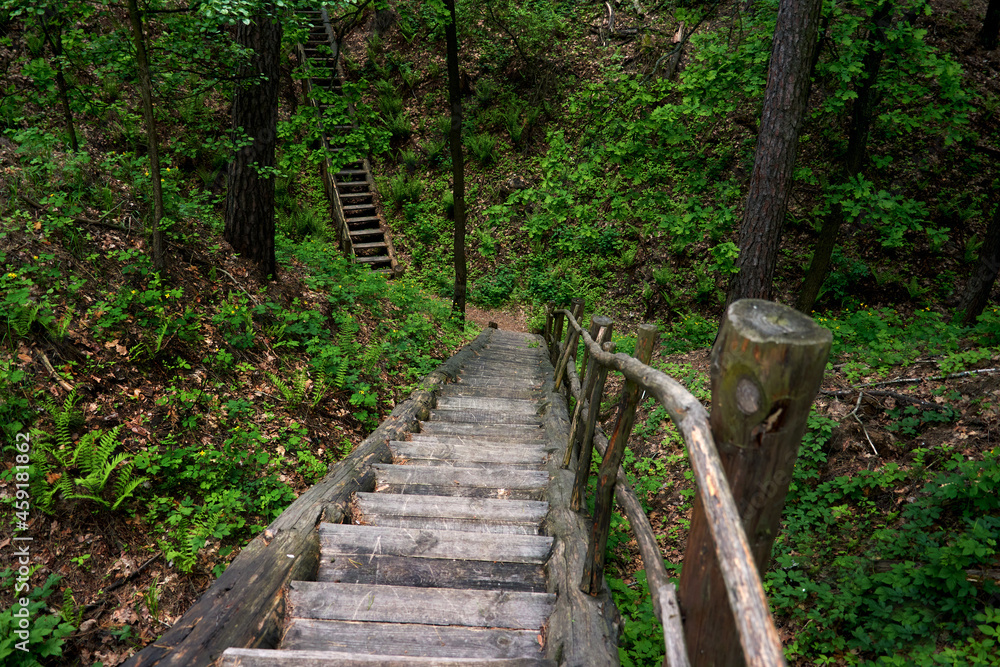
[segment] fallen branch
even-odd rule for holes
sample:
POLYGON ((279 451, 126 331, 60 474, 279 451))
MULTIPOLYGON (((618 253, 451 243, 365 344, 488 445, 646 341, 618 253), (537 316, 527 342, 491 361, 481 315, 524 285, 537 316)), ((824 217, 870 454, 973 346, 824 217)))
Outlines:
MULTIPOLYGON (((1000 581, 1000 569, 966 569, 965 572, 967 581, 982 581, 986 579, 990 579, 994 581, 1000 581)), ((896 560, 879 560, 872 563, 873 569, 877 572, 888 572, 892 570, 894 566, 906 564, 906 561, 896 560)), ((924 563, 909 563, 908 566, 914 569, 918 569, 924 566, 924 563)))
POLYGON ((934 380, 941 381, 980 374, 987 373, 1000 372, 1000 368, 990 368, 988 369, 983 369, 959 372, 940 376, 931 376, 908 378, 903 378, 862 384, 858 387, 865 387, 882 386, 900 384, 912 384, 921 382, 927 380, 934 380))
POLYGON ((41 361, 47 370, 57 382, 66 392, 70 393, 75 389, 56 372, 46 354, 42 351, 41 356, 41 361))
MULTIPOLYGON (((949 406, 946 406, 931 402, 921 400, 907 395, 889 391, 868 391, 864 392, 871 396, 888 397, 929 409, 934 409, 942 412, 953 409, 949 406)), ((857 387, 852 389, 832 391, 819 391, 821 395, 836 397, 852 396, 855 392, 863 391, 857 387)))
MULTIPOLYGON (((127 232, 132 231, 122 226, 110 223, 103 222, 103 220, 111 215, 117 207, 114 208, 100 218, 96 220, 81 217, 69 216, 72 221, 81 224, 92 226, 97 226, 127 232)), ((34 208, 41 210, 46 210, 46 206, 32 199, 26 195, 20 194, 20 198, 34 208)))
POLYGON ((859 391, 858 399, 855 406, 854 410, 850 413, 856 420, 861 427, 875 455, 880 456, 872 441, 868 433, 866 428, 857 413, 860 407, 863 394, 863 392, 859 391))

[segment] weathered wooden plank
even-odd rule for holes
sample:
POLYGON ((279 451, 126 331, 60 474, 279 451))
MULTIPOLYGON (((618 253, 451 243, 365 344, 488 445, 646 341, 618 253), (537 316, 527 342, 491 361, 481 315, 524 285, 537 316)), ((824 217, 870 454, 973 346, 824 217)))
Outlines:
POLYGON ((315 527, 321 517, 340 519, 353 491, 371 489, 374 484, 374 475, 368 466, 374 461, 389 460, 388 440, 397 440, 416 428, 416 420, 425 414, 434 399, 434 390, 456 376, 460 367, 487 343, 496 330, 488 329, 475 340, 424 378, 419 389, 395 408, 390 416, 351 454, 333 467, 326 477, 301 495, 260 535, 244 549, 209 589, 161 638, 130 658, 126 664, 130 667, 157 665, 200 667, 211 665, 227 647, 267 647, 277 644, 284 604, 280 592, 291 579, 311 578, 317 567, 319 552, 315 527))
POLYGON ((506 389, 486 387, 477 387, 466 384, 457 384, 453 383, 442 387, 439 393, 439 397, 491 397, 501 399, 536 400, 541 397, 540 387, 533 389, 506 389))
POLYGON ((461 519, 488 521, 502 521, 512 523, 539 524, 548 512, 548 503, 539 501, 508 501, 492 499, 481 499, 417 496, 368 493, 358 493, 355 497, 355 507, 366 517, 369 513, 394 514, 416 517, 447 517, 461 519))
POLYGON ((454 423, 465 423, 495 425, 523 425, 538 426, 542 420, 534 413, 526 413, 518 412, 510 413, 501 411, 461 409, 435 409, 430 411, 429 421, 442 421, 454 423))
POLYGON ((558 667, 555 662, 537 658, 482 659, 404 656, 380 656, 334 651, 301 651, 233 648, 225 650, 220 667, 451 667, 558 667))
POLYGON ((437 409, 471 409, 476 410, 499 411, 513 414, 518 413, 537 415, 540 409, 538 401, 528 400, 507 399, 496 397, 463 397, 439 396, 437 403, 437 409))
POLYGON ((544 563, 551 549, 552 538, 543 536, 511 535, 439 530, 419 530, 321 523, 319 529, 320 548, 324 559, 329 555, 348 555, 371 556, 378 554, 415 557, 534 563, 544 563))
POLYGON ((540 634, 538 630, 517 630, 435 626, 418 624, 370 623, 308 619, 294 619, 289 623, 281 647, 294 650, 318 650, 331 649, 380 655, 445 657, 454 658, 506 658, 541 657, 540 634))
POLYGON ((538 441, 546 439, 544 433, 540 428, 532 426, 468 424, 444 422, 430 422, 426 421, 420 423, 420 433, 432 435, 461 435, 484 439, 498 439, 523 442, 538 441))
MULTIPOLYGON (((537 535, 540 531, 537 525, 493 521, 485 521, 465 519, 455 519, 447 517, 411 517, 403 515, 383 515, 376 513, 368 513, 359 518, 358 523, 362 525, 372 525, 423 530, 447 530, 471 532, 484 532, 502 534, 537 535)), ((386 495, 405 495, 413 498, 414 494, 382 494, 386 495)))
POLYGON ((540 389, 543 383, 541 379, 525 378, 511 378, 504 376, 490 376, 460 375, 453 384, 458 386, 481 387, 492 387, 500 389, 540 389))
POLYGON ((374 584, 496 590, 546 591, 546 580, 544 566, 540 563, 532 563, 428 558, 388 555, 355 555, 326 555, 321 559, 317 580, 322 581, 374 584))
POLYGON ((540 470, 544 468, 547 457, 541 457, 538 461, 526 462, 520 461, 499 463, 491 461, 471 461, 464 459, 423 458, 419 456, 399 455, 394 457, 393 463, 399 465, 435 466, 444 467, 454 467, 473 468, 482 470, 504 468, 526 470, 540 470))
POLYGON ((299 618, 390 623, 418 623, 441 626, 492 627, 515 629, 541 629, 550 612, 556 596, 550 594, 515 591, 492 591, 304 581, 291 582, 288 596, 290 617, 299 618))
POLYGON ((529 451, 539 450, 550 453, 561 449, 561 443, 553 443, 543 439, 531 438, 519 441, 508 438, 499 439, 481 438, 476 436, 460 435, 445 435, 414 433, 407 435, 409 439, 402 442, 424 446, 462 446, 463 448, 474 449, 478 448, 490 452, 510 451, 515 452, 522 450, 529 451))
POLYGON ((548 473, 543 471, 504 469, 483 469, 431 466, 401 466, 376 463, 373 467, 376 473, 376 492, 450 496, 490 497, 516 499, 542 499, 548 482, 548 473))

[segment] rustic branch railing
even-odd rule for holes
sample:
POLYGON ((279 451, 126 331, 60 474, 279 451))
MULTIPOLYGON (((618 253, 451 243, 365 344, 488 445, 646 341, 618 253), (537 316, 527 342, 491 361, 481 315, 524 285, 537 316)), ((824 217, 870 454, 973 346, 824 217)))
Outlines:
POLYGON ((549 307, 545 330, 556 365, 556 382, 561 382, 560 369, 565 369, 570 392, 577 400, 564 459, 565 468, 580 444, 573 509, 582 507, 605 373, 610 369, 622 373, 628 382, 623 393, 623 406, 610 445, 603 436, 594 439, 603 455, 588 566, 580 589, 594 593, 603 574, 612 487, 636 534, 657 616, 663 625, 667 648, 666 665, 702 664, 784 666, 783 652, 759 577, 768 560, 811 401, 817 391, 830 349, 831 334, 797 311, 765 301, 745 300, 730 305, 712 357, 713 411, 711 425, 707 411, 695 397, 676 381, 648 365, 656 327, 641 328, 636 358, 602 349, 611 336, 612 323, 609 318, 592 317, 589 333, 580 326, 577 314, 549 307), (641 390, 652 396, 666 409, 685 441, 699 489, 681 582, 681 608, 688 619, 682 635, 675 596, 649 523, 636 498, 621 487, 624 477, 619 468, 641 390), (570 360, 580 337, 584 342, 585 375, 579 379, 570 360), (718 590, 723 590, 729 605, 722 604, 718 590), (732 641, 734 623, 740 644, 732 641), (560 340, 565 319, 566 341, 560 340))

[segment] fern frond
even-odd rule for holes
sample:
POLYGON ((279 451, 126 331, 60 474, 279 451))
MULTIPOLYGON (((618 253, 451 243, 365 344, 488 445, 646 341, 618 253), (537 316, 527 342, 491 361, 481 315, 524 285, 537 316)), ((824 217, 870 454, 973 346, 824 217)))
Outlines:
POLYGON ((141 477, 130 480, 126 478, 120 478, 115 488, 115 501, 111 507, 112 510, 118 509, 122 502, 131 497, 136 488, 144 482, 148 478, 141 477))

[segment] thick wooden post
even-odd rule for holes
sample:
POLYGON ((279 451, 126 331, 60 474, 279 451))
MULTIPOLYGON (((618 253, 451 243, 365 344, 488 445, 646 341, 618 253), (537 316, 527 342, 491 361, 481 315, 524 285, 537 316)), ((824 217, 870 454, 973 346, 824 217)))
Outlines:
MULTIPOLYGON (((730 304, 713 350, 711 370, 712 397, 711 428, 759 574, 767 568, 789 484, 812 401, 820 385, 831 346, 831 333, 797 311, 768 301, 747 299, 730 304)), ((719 667, 741 666, 745 662, 718 563, 715 548, 700 497, 696 499, 680 583, 680 602, 686 618, 685 625, 687 644, 692 664, 719 667)))
POLYGON ((561 309, 555 313, 554 317, 552 341, 552 346, 550 352, 550 361, 553 365, 556 363, 559 352, 559 342, 561 341, 564 321, 564 316, 561 309))
MULTIPOLYGON (((580 333, 571 327, 567 325, 567 335, 566 344, 559 359, 555 369, 555 379, 554 390, 559 391, 570 358, 575 358, 576 350, 580 336, 580 333)), ((572 313, 575 320, 580 324, 584 308, 584 301, 581 297, 572 299, 572 313)))
MULTIPOLYGON (((608 368, 599 364, 596 370, 593 390, 589 398, 588 415, 586 421, 580 448, 580 452, 570 506, 572 510, 579 511, 583 507, 587 484, 589 479, 593 448, 593 437, 600 408, 608 368)), ((615 346, 614 342, 609 341, 602 344, 602 349, 607 352, 614 352, 615 346)))
MULTIPOLYGON (((575 445, 578 439, 580 422, 584 403, 587 401, 592 389, 595 363, 591 359, 588 365, 586 378, 581 380, 581 389, 580 398, 576 403, 571 421, 567 447, 562 467, 567 469, 570 464, 575 445)), ((589 333, 591 339, 600 345, 610 339, 612 331, 612 320, 604 316, 592 316, 589 333)))
MULTIPOLYGON (((634 422, 636 409, 642 393, 641 388, 631 381, 627 381, 621 399, 622 405, 610 443, 604 454, 600 468, 596 493, 594 519, 581 587, 583 591, 591 595, 599 594, 602 587, 607 542, 617 476, 634 422)), ((649 364, 658 330, 653 324, 642 324, 639 328, 635 356, 642 364, 649 364)))

